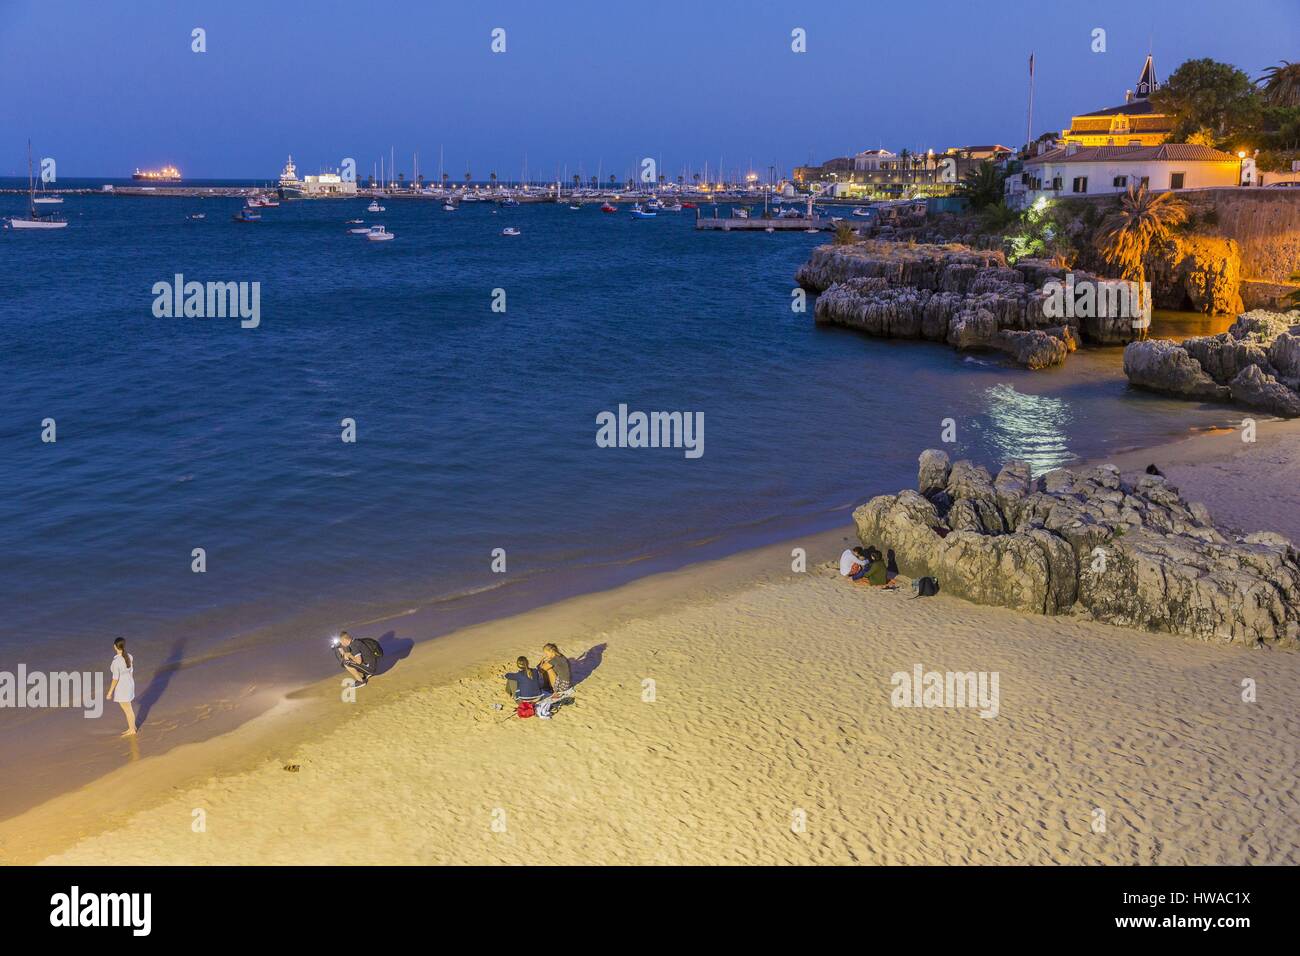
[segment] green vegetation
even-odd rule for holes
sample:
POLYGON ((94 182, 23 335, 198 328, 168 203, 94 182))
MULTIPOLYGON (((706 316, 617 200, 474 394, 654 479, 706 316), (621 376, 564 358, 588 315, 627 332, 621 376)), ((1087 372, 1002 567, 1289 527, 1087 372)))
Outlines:
POLYGON ((1130 186, 1117 207, 1103 219, 1095 241, 1099 253, 1106 262, 1119 268, 1124 278, 1138 283, 1139 311, 1145 310, 1145 260, 1152 246, 1169 240, 1174 228, 1186 221, 1188 213, 1186 204, 1171 192, 1151 194, 1144 184, 1137 187, 1130 186))
POLYGON ((1206 145, 1232 152, 1258 153, 1257 164, 1262 171, 1289 171, 1291 162, 1300 157, 1300 63, 1283 62, 1267 69, 1255 82, 1245 72, 1229 64, 1204 58, 1185 61, 1151 97, 1155 108, 1175 117, 1173 140, 1206 145))
POLYGON ((833 240, 833 245, 853 245, 858 239, 849 223, 842 221, 836 225, 833 240))
POLYGON ((1005 176, 991 160, 983 160, 957 185, 957 194, 968 199, 972 207, 978 211, 990 206, 1001 204, 1003 200, 1005 176))

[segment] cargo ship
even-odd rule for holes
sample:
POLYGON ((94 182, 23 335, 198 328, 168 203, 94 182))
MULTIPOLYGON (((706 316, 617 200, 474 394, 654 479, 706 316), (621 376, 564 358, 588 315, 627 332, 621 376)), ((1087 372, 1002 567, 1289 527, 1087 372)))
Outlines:
POLYGON ((178 169, 169 165, 157 170, 146 170, 136 169, 132 178, 136 180, 143 180, 153 182, 181 182, 181 175, 178 169))

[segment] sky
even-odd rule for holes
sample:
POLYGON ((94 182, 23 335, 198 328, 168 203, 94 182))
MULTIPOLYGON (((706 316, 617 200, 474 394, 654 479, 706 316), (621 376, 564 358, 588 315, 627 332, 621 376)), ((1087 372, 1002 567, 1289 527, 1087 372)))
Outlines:
POLYGON ((26 175, 26 139, 37 155, 57 158, 59 177, 116 177, 171 162, 188 178, 276 178, 289 152, 303 174, 334 168, 350 156, 363 176, 393 149, 399 170, 436 178, 440 158, 451 177, 519 179, 526 165, 534 181, 578 173, 626 176, 642 157, 653 157, 669 178, 704 167, 789 173, 791 166, 881 146, 916 150, 998 142, 1014 147, 1025 141, 1029 53, 1036 54, 1034 134, 1068 126, 1070 115, 1121 103, 1151 47, 1161 80, 1186 58, 1210 57, 1237 65, 1253 76, 1282 59, 1300 60, 1300 0, 1257 0, 1236 6, 1219 0, 799 0, 602 0, 595 2, 252 0, 0 0, 0 175, 26 175), (194 28, 205 30, 207 52, 192 52, 194 28), (793 52, 795 29, 805 30, 807 52, 793 52), (492 52, 492 31, 504 30, 505 52, 492 52), (1105 30, 1105 52, 1092 52, 1097 29, 1105 30))

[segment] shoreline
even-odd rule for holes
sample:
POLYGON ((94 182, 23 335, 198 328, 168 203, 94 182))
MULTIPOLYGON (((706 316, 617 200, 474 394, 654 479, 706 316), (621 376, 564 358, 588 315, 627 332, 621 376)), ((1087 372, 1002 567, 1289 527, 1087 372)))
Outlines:
MULTIPOLYGON (((8 863, 35 863, 87 840, 91 846, 101 834, 130 815, 104 812, 104 806, 129 807, 145 818, 177 792, 256 777, 274 763, 293 764, 301 752, 329 746, 338 726, 359 719, 381 719, 384 712, 430 693, 444 695, 460 687, 497 686, 493 675, 520 651, 533 656, 544 640, 554 640, 565 649, 601 647, 606 634, 667 624, 708 607, 799 588, 789 568, 791 547, 808 549, 808 579, 853 536, 847 514, 842 524, 830 529, 690 563, 453 630, 434 640, 420 640, 379 681, 360 692, 367 706, 338 713, 337 677, 330 677, 268 700, 264 712, 218 735, 178 745, 159 755, 139 757, 88 783, 0 822, 0 859, 8 863)), ((1296 462, 1300 422, 1261 422, 1256 446, 1244 446, 1233 432, 1204 433, 1110 457, 1127 475, 1154 461, 1191 500, 1205 500, 1204 488, 1212 492, 1211 509, 1219 523, 1245 530, 1274 530, 1300 540, 1300 501, 1284 482, 1287 462, 1296 462), (1257 454, 1251 480, 1223 479, 1226 472, 1247 473, 1240 456, 1257 454)), ((1119 640, 1137 634, 1141 643, 1164 642, 1171 648, 1207 648, 1195 656, 1235 653, 1171 635, 1148 635, 1100 625, 1087 625, 1119 640)), ((1014 614, 946 599, 934 605, 960 620, 975 616, 997 620, 1014 614)), ((478 730, 503 714, 459 701, 450 710, 478 730)), ((420 628, 419 613, 384 618, 357 632, 359 636, 379 635, 401 620, 406 629, 420 628)), ((1031 630, 1053 620, 1019 622, 1031 630)), ((1066 617, 1058 622, 1069 629, 1081 628, 1066 617)), ((580 719, 596 715, 575 709, 580 719)))

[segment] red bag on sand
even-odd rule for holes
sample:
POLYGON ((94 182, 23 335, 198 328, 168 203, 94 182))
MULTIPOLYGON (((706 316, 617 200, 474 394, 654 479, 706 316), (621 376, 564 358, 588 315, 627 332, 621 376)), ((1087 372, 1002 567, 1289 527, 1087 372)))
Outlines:
POLYGON ((522 700, 517 703, 517 708, 516 715, 520 718, 527 718, 535 716, 535 707, 533 701, 522 700))

